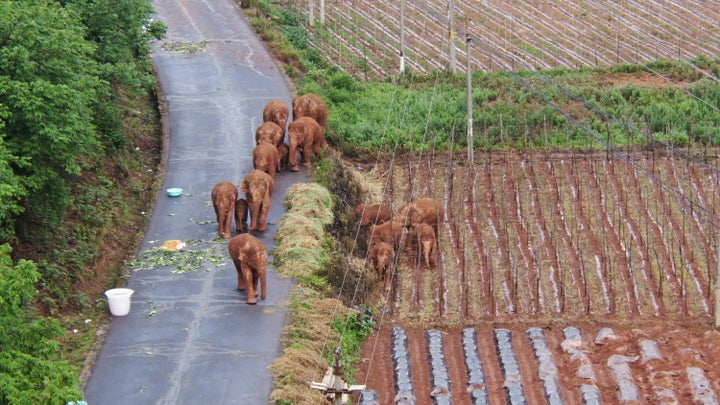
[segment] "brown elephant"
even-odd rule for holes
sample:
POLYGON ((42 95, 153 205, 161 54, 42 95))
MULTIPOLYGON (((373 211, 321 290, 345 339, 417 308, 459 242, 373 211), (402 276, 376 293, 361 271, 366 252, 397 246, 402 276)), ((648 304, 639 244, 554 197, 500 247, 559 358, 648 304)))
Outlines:
POLYGON ((358 225, 363 226, 374 225, 381 224, 390 220, 391 218, 391 213, 390 209, 387 205, 377 204, 371 205, 359 205, 355 208, 354 213, 355 217, 358 219, 358 225))
POLYGON ((235 207, 235 203, 238 197, 238 191, 236 187, 233 183, 226 181, 222 181, 214 186, 211 193, 212 202, 218 224, 218 235, 226 239, 231 237, 231 229, 233 214, 235 207))
POLYGON ((259 170, 264 171, 274 178, 275 173, 280 165, 280 159, 277 148, 273 145, 265 142, 261 142, 255 146, 252 153, 253 159, 253 168, 259 170))
POLYGON ((228 243, 228 251, 234 264, 238 278, 237 289, 241 291, 246 289, 247 303, 253 305, 257 303, 258 289, 258 282, 260 285, 260 293, 259 295, 262 300, 266 300, 267 280, 266 270, 268 257, 267 249, 260 240, 249 234, 245 233, 233 237, 228 243))
POLYGON ((368 246, 371 246, 377 243, 382 242, 388 243, 396 249, 399 245, 400 240, 402 236, 404 228, 402 222, 391 220, 381 224, 371 226, 368 239, 368 246))
POLYGON ((282 138, 284 138, 287 124, 289 116, 289 109, 286 104, 279 100, 272 100, 266 104, 263 110, 263 122, 272 122, 276 124, 281 128, 282 138))
POLYGON ((291 171, 295 172, 299 171, 298 160, 298 152, 302 152, 302 166, 310 167, 312 153, 316 156, 320 156, 321 150, 325 143, 323 131, 319 124, 313 118, 307 117, 302 117, 291 122, 288 127, 289 153, 288 159, 291 171))
POLYGON ((303 117, 312 117, 323 129, 327 127, 328 110, 325 101, 320 97, 315 94, 310 93, 294 98, 292 103, 293 113, 293 121, 303 117))
POLYGON ((252 170, 242 181, 239 186, 241 190, 245 195, 248 204, 250 216, 250 222, 249 231, 257 230, 258 231, 264 231, 268 228, 266 223, 272 194, 274 189, 274 179, 268 174, 259 170, 252 170))
POLYGON ((409 203, 399 209, 398 216, 405 226, 410 226, 419 223, 424 223, 432 225, 437 235, 438 231, 438 224, 444 220, 444 210, 442 202, 429 198, 420 198, 409 203))
POLYGON ((282 142, 277 148, 280 160, 280 165, 279 163, 278 171, 283 171, 287 168, 288 164, 289 154, 289 147, 286 143, 282 142))
POLYGON ((372 245, 369 252, 369 257, 373 266, 377 272, 379 280, 383 280, 385 290, 389 291, 391 287, 392 270, 395 257, 395 252, 391 244, 384 242, 379 242, 372 245))
POLYGON ((256 144, 259 144, 263 142, 269 143, 276 146, 283 142, 284 136, 284 130, 281 129, 279 125, 278 125, 273 122, 264 122, 257 127, 255 134, 256 144))
POLYGON ((242 198, 238 198, 235 203, 235 213, 236 229, 237 233, 245 233, 249 230, 247 228, 248 206, 247 201, 242 198))
POLYGON ((434 267, 437 265, 438 251, 437 241, 435 232, 432 226, 424 223, 418 223, 411 226, 408 232, 406 247, 406 252, 415 251, 423 257, 425 266, 430 267, 434 267), (419 247, 419 251, 415 250, 419 247))

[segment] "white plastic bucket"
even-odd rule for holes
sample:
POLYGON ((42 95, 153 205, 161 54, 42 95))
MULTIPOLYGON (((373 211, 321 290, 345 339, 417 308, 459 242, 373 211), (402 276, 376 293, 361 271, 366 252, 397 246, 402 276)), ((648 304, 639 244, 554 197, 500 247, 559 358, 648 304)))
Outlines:
POLYGON ((131 304, 131 297, 135 291, 128 288, 116 288, 105 291, 105 294, 108 300, 110 312, 115 316, 124 316, 129 313, 131 304))

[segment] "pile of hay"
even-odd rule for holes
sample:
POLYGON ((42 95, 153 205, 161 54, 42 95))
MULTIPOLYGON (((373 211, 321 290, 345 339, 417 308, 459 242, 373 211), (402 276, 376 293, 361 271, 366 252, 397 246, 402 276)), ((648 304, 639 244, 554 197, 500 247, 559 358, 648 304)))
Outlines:
POLYGON ((292 311, 293 321, 286 327, 283 354, 270 365, 276 382, 276 387, 271 394, 270 400, 275 401, 283 400, 296 405, 306 404, 311 405, 326 403, 320 391, 309 389, 310 382, 321 382, 328 367, 328 362, 321 354, 333 351, 339 339, 338 334, 331 329, 331 319, 337 316, 344 316, 348 313, 349 309, 336 299, 318 297, 317 294, 299 285, 291 291, 292 311))
POLYGON ((276 242, 273 252, 275 270, 280 276, 302 278, 307 277, 322 270, 329 261, 329 252, 322 246, 326 238, 325 227, 333 222, 333 199, 327 189, 315 183, 303 183, 291 186, 285 197, 285 205, 288 211, 281 219, 274 237, 276 242))
POLYGON ((294 404, 320 404, 326 402, 320 391, 310 389, 310 382, 321 382, 329 364, 323 353, 332 353, 340 337, 330 328, 334 317, 344 316, 350 311, 340 300, 323 298, 320 292, 302 284, 303 278, 321 273, 329 263, 330 251, 325 227, 333 222, 333 198, 327 189, 315 183, 292 185, 285 197, 286 214, 282 217, 274 237, 276 242, 273 252, 274 270, 281 276, 298 278, 301 283, 293 287, 290 296, 291 320, 285 329, 282 355, 271 364, 276 386, 271 395, 271 400, 294 404))

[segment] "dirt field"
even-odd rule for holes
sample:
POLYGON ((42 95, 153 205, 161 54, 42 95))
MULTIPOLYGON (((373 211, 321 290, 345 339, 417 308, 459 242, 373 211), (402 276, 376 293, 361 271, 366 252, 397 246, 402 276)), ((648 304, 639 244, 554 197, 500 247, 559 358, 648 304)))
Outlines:
POLYGON ((499 155, 477 159, 472 167, 462 165, 462 158, 426 155, 398 161, 378 179, 392 185, 386 199, 396 208, 416 198, 432 196, 445 203, 445 220, 439 231, 440 260, 436 268, 425 268, 413 252, 404 252, 402 241, 392 289, 385 297, 379 330, 366 342, 359 382, 380 393, 380 404, 394 403, 397 394, 408 391, 400 375, 408 369, 415 404, 452 403, 527 403, 553 403, 554 394, 566 403, 641 403, 717 403, 720 392, 720 333, 712 331, 713 294, 717 275, 718 214, 720 207, 717 162, 675 158, 649 153, 585 154, 499 155), (435 330, 441 332, 441 343, 429 339, 435 330), (508 331, 511 343, 501 343, 508 331))

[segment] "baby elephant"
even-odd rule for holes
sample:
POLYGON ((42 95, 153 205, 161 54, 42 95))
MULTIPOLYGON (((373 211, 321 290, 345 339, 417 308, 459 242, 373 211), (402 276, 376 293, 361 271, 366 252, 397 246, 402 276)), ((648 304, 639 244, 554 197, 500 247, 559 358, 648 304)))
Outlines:
POLYGON ((247 304, 253 305, 257 303, 258 289, 258 282, 260 285, 260 293, 259 295, 262 300, 266 300, 266 269, 268 256, 266 248, 260 240, 247 233, 235 236, 228 242, 228 252, 235 266, 238 278, 237 289, 241 291, 246 290, 247 294, 247 304))
POLYGON ((404 228, 402 222, 391 220, 379 225, 373 225, 370 229, 369 234, 368 245, 371 246, 379 242, 384 242, 390 244, 395 250, 399 246, 400 240, 402 236, 404 228))
POLYGON ((393 249, 393 246, 385 242, 379 242, 371 246, 369 253, 369 256, 374 268, 377 272, 378 278, 384 282, 384 287, 387 292, 391 289, 392 268, 395 258, 395 253, 393 249))
POLYGON ((418 254, 422 254, 424 261, 425 267, 435 267, 437 264, 438 255, 437 242, 435 232, 432 226, 424 223, 418 223, 411 227, 408 232, 406 246, 406 252, 419 248, 418 254))
POLYGON ((248 206, 247 202, 244 198, 240 198, 236 200, 235 207, 235 213, 236 229, 237 233, 244 233, 248 232, 247 217, 248 219, 248 206))
POLYGON ((216 215, 216 219, 218 223, 218 235, 226 239, 231 237, 231 224, 235 207, 235 203, 238 197, 238 192, 237 188, 233 183, 226 181, 222 181, 214 186, 211 192, 211 196, 214 210, 216 215))
POLYGON ((389 206, 378 204, 373 205, 359 205, 355 208, 354 213, 355 216, 358 220, 358 226, 378 225, 386 222, 391 219, 391 214, 389 206))

